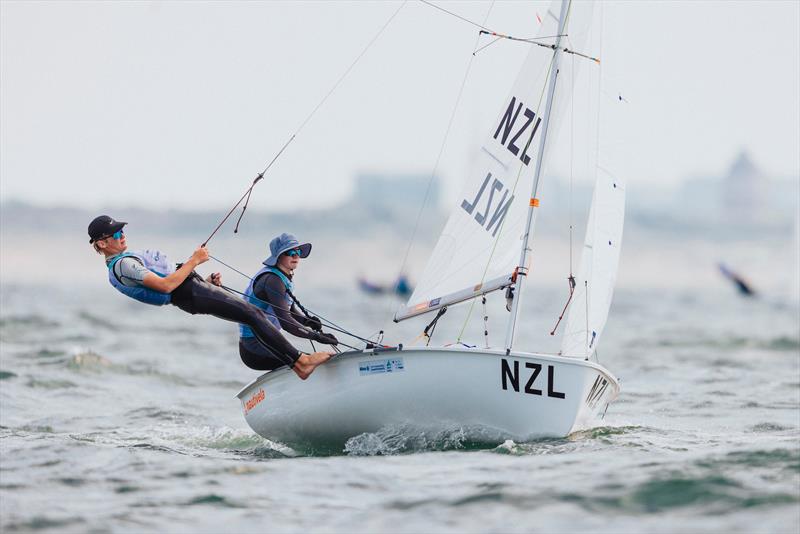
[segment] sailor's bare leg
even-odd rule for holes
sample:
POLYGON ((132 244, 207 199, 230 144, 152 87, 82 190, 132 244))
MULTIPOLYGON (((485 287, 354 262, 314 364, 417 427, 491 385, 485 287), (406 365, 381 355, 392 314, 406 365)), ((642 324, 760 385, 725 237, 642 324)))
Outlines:
POLYGON ((331 357, 333 353, 325 352, 316 352, 311 354, 302 354, 295 363, 293 369, 297 376, 303 380, 307 379, 315 369, 318 366, 328 361, 331 357))

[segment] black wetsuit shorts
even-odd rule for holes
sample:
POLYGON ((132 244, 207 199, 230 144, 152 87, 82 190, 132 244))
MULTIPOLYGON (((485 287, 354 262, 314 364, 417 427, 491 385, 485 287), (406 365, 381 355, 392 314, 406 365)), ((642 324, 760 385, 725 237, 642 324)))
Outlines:
POLYGON ((239 353, 243 363, 248 367, 255 370, 264 371, 270 371, 286 365, 293 365, 288 363, 267 347, 260 343, 256 337, 244 337, 239 339, 239 353))
POLYGON ((245 364, 256 370, 269 370, 284 365, 293 366, 301 353, 289 343, 269 321, 265 313, 254 305, 229 293, 223 289, 207 282, 194 272, 171 293, 171 303, 187 313, 211 315, 224 320, 245 324, 251 328, 256 337, 252 339, 264 347, 263 353, 267 353, 279 364, 269 369, 252 366, 243 358, 245 364))

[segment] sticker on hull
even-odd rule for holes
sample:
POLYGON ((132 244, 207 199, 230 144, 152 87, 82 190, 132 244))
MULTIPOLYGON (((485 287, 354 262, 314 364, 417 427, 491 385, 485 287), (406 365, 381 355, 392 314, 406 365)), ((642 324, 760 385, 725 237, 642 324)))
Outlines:
POLYGON ((252 395, 248 400, 243 400, 242 402, 245 415, 259 404, 265 399, 265 394, 264 390, 260 388, 257 392, 252 395))
POLYGON ((610 383, 602 375, 598 375, 586 398, 586 403, 590 408, 594 408, 605 393, 610 383))
POLYGON ((402 358, 394 358, 390 359, 359 362, 359 372, 361 376, 379 374, 399 372, 404 370, 404 363, 402 358))

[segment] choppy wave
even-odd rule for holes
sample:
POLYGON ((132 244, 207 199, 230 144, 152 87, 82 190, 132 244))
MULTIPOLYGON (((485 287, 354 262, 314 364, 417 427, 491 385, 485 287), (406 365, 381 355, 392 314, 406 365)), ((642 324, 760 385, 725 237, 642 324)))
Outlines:
MULTIPOLYGON (((192 386, 196 384, 184 376, 166 372, 149 362, 134 362, 130 364, 118 364, 108 357, 91 350, 65 351, 56 351, 48 349, 40 349, 31 354, 42 359, 37 365, 48 366, 59 366, 71 371, 79 373, 101 374, 107 372, 123 375, 140 376, 151 376, 172 384, 184 386, 192 386)), ((33 381, 37 386, 43 382, 37 379, 33 381)))
POLYGON ((631 346, 653 345, 666 348, 709 348, 725 350, 748 349, 759 349, 779 352, 788 351, 797 352, 800 347, 800 339, 783 335, 770 338, 764 338, 733 336, 713 337, 685 335, 677 336, 671 333, 668 337, 658 338, 654 341, 638 339, 630 343, 631 346))
MULTIPOLYGON (((736 467, 746 468, 765 467, 776 467, 796 472, 800 472, 800 449, 775 449, 771 450, 752 450, 734 451, 720 457, 712 457, 701 460, 695 463, 699 466, 707 468, 736 467)), ((798 498, 800 501, 800 494, 798 498)))
POLYGON ((92 327, 99 327, 104 329, 114 331, 119 325, 110 320, 100 316, 91 313, 86 311, 81 310, 77 314, 79 318, 87 323, 92 327))
POLYGON ((206 494, 195 497, 185 503, 187 506, 202 505, 211 505, 229 508, 245 508, 246 506, 238 503, 226 497, 211 493, 213 494, 206 494))
POLYGON ((640 436, 644 433, 660 433, 660 430, 637 426, 604 426, 575 432, 564 438, 544 438, 528 442, 518 443, 503 438, 503 432, 488 428, 474 428, 456 427, 448 429, 425 429, 409 425, 396 425, 385 427, 374 433, 365 433, 351 438, 346 442, 343 453, 354 456, 394 455, 421 452, 462 450, 463 451, 486 450, 500 454, 525 455, 535 455, 559 452, 559 448, 570 449, 577 443, 587 442, 612 443, 615 437, 629 435, 640 436))
POLYGON ((33 328, 55 328, 60 326, 60 323, 50 318, 36 314, 24 314, 20 315, 8 315, 0 318, 0 329, 9 329, 14 327, 33 328))
POLYGON ((20 522, 7 523, 3 525, 3 529, 11 532, 16 531, 42 530, 55 529, 66 527, 73 526, 79 523, 85 523, 85 519, 81 517, 56 518, 45 516, 35 516, 28 520, 20 522))
POLYGON ((568 493, 557 494, 556 499, 573 503, 591 512, 601 512, 612 511, 617 513, 644 514, 659 513, 680 509, 702 510, 704 515, 713 515, 753 507, 796 503, 800 501, 796 495, 784 492, 766 492, 746 487, 732 478, 717 474, 688 475, 676 472, 650 479, 623 491, 614 492, 606 491, 604 495, 568 493))
POLYGON ((130 420, 165 421, 165 423, 141 426, 128 429, 124 428, 103 432, 75 433, 70 435, 72 440, 114 447, 121 447, 184 455, 222 457, 251 457, 257 459, 274 459, 298 456, 297 452, 286 446, 263 438, 254 434, 250 431, 225 427, 197 426, 189 418, 187 414, 174 411, 163 411, 153 408, 142 408, 128 413, 130 420))
MULTIPOLYGON (((238 506, 263 507, 259 496, 278 494, 288 510, 303 507, 311 494, 336 493, 322 502, 345 503, 355 520, 331 523, 330 531, 391 530, 398 517, 424 518, 407 530, 440 529, 502 531, 502 525, 522 525, 536 514, 533 530, 564 531, 575 514, 576 530, 591 531, 586 525, 608 525, 608 530, 631 530, 630 525, 652 526, 667 516, 675 531, 717 531, 744 530, 767 519, 797 527, 800 452, 795 445, 800 431, 796 422, 800 341, 783 314, 757 318, 763 328, 746 330, 740 322, 719 318, 697 327, 709 311, 702 304, 688 302, 660 324, 651 320, 638 328, 652 309, 646 300, 635 300, 631 315, 619 318, 637 327, 608 338, 603 364, 623 375, 627 384, 602 425, 566 437, 515 443, 499 433, 476 440, 473 428, 428 429, 396 427, 352 437, 345 445, 318 443, 293 449, 260 437, 244 426, 234 395, 248 375, 235 356, 234 328, 204 328, 215 320, 154 314, 120 315, 118 329, 108 319, 121 304, 82 294, 51 309, 52 318, 37 314, 39 308, 19 306, 0 319, 2 401, 0 439, 4 451, 0 505, 3 518, 0 530, 166 531, 179 524, 187 530, 231 518, 230 531, 247 531, 255 520, 238 506), (50 502, 100 492, 107 498, 57 512, 50 502), (449 472, 447 480, 432 480, 430 467, 449 472), (499 523, 481 522, 494 515, 499 523)), ((277 530, 313 530, 324 508, 301 518, 271 517, 277 530)), ((345 314, 345 307, 331 301, 321 303, 345 314)), ((609 337, 626 329, 609 327, 609 337)), ((349 316, 358 326, 359 314, 349 316)))
POLYGON ((777 423, 765 422, 748 427, 750 432, 759 433, 765 433, 780 432, 792 429, 790 427, 781 425, 777 423))
POLYGON ((777 449, 771 450, 736 451, 720 456, 708 457, 687 465, 685 469, 656 474, 648 479, 618 492, 610 491, 604 496, 564 494, 560 498, 575 502, 592 512, 604 509, 612 509, 630 513, 658 513, 673 509, 688 508, 701 509, 704 514, 713 514, 754 507, 796 503, 800 503, 800 494, 783 491, 765 491, 760 485, 751 487, 736 476, 743 470, 759 468, 773 468, 784 469, 794 473, 800 472, 800 450, 777 449))
POLYGON ((472 450, 491 448, 497 445, 501 440, 502 433, 491 429, 483 428, 472 428, 456 427, 448 429, 425 429, 409 425, 392 425, 385 427, 374 433, 365 433, 350 438, 345 444, 344 453, 353 456, 393 455, 427 451, 472 450))

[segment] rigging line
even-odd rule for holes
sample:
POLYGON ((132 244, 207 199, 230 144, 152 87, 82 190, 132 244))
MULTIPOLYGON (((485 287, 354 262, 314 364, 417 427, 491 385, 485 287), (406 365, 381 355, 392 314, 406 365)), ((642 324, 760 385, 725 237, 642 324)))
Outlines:
MULTIPOLYGON (((327 328, 343 333, 361 341, 368 343, 374 343, 373 341, 354 334, 319 314, 313 310, 308 310, 322 320, 327 328)), ((210 258, 239 274, 251 281, 254 279, 232 266, 216 257, 209 255, 210 258)), ((291 307, 266 302, 253 295, 248 297, 291 313, 291 307)), ((223 286, 228 290, 243 296, 248 296, 243 293, 232 288, 223 286)), ((277 296, 277 294, 274 290, 266 289, 277 296)), ((294 302, 300 305, 295 296, 294 302)))
POLYGON ((555 325, 550 333, 551 336, 555 335, 555 333, 567 310, 571 302, 573 297, 576 284, 575 278, 571 274, 568 279, 569 289, 569 295, 566 303, 555 325))
MULTIPOLYGON (((420 222, 429 197, 432 184, 438 170, 449 135, 462 98, 464 89, 466 85, 475 57, 475 51, 470 58, 449 119, 441 145, 439 149, 431 175, 428 181, 424 198, 419 210, 400 270, 401 274, 405 272, 410 254, 418 231, 420 222)), ((484 19, 484 23, 487 21, 494 6, 495 0, 493 0, 488 9, 484 19)), ((473 49, 474 51, 480 41, 480 35, 477 36, 473 49)))
POLYGON ((569 291, 568 298, 550 334, 554 336, 573 298, 576 285, 573 269, 573 215, 574 151, 574 113, 575 91, 575 58, 573 55, 571 65, 571 97, 570 102, 571 106, 570 113, 570 168, 569 191, 568 210, 569 242, 569 272, 568 281, 569 291))
POLYGON ((223 218, 217 226, 203 243, 201 246, 206 246, 211 239, 224 224, 227 220, 246 197, 248 197, 256 183, 263 178, 263 172, 255 178, 253 182, 250 186, 238 201, 223 218))
MULTIPOLYGON (((516 42, 523 42, 554 50, 557 48, 555 44, 544 43, 532 38, 519 38, 491 31, 482 31, 478 32, 498 37, 498 39, 504 39, 516 42)), ((565 53, 585 58, 597 63, 601 63, 599 59, 595 57, 564 47, 560 47, 559 50, 565 53)), ((561 35, 557 35, 554 37, 568 37, 568 34, 562 34, 561 35)))
MULTIPOLYGON (((552 110, 555 99, 555 91, 560 70, 558 67, 553 73, 553 68, 558 58, 558 48, 554 47, 554 52, 552 57, 550 70, 553 77, 552 82, 553 83, 552 90, 546 103, 545 115, 548 124, 551 117, 552 110)), ((546 136, 547 124, 542 134, 540 145, 541 149, 537 163, 537 172, 532 185, 532 198, 537 198, 546 150, 546 136)), ((529 210, 526 229, 527 233, 522 237, 527 245, 531 243, 531 233, 535 231, 536 215, 529 210)), ((567 28, 572 11, 572 0, 569 0, 567 4, 563 22, 563 28, 567 28)), ((516 316, 509 326, 512 340, 516 329, 516 316)), ((527 256, 526 251, 532 249, 523 249, 522 254, 523 257, 527 256)), ((521 292, 516 295, 517 305, 521 296, 521 292)), ((533 133, 526 146, 526 151, 533 137, 533 133)), ((526 269, 524 265, 520 265, 517 269, 526 269)), ((567 31, 567 41, 570 42, 567 31)))
MULTIPOLYGON (((320 317, 320 321, 324 320, 327 328, 335 330, 344 333, 367 343, 376 343, 373 341, 353 334, 347 331, 342 327, 333 323, 330 319, 325 319, 320 317)), ((311 317, 309 311, 314 314, 313 310, 307 310, 307 308, 303 306, 297 297, 287 288, 287 292, 294 302, 307 317, 311 317)))
POLYGON ((570 174, 569 197, 568 219, 569 227, 569 264, 570 278, 574 277, 573 276, 573 192, 574 174, 573 170, 574 164, 574 113, 575 89, 575 59, 573 55, 571 66, 571 77, 572 91, 571 106, 570 129, 570 174))
MULTIPOLYGON (((245 193, 222 220, 203 244, 204 247, 223 225, 240 204, 247 198, 248 203, 253 187, 263 178, 265 174, 317 112, 340 85, 366 53, 373 45, 383 33, 404 6, 407 4, 408 0, 404 0, 401 4, 386 21, 383 25, 367 44, 325 95, 307 116, 263 170, 256 177, 253 182, 245 193)), ((237 233, 239 224, 247 207, 247 202, 244 207, 237 223, 234 233, 237 233)))
MULTIPOLYGON (((502 39, 533 44, 546 48, 555 49, 555 45, 541 42, 533 38, 520 38, 496 32, 484 26, 455 13, 445 9, 427 0, 418 0, 421 2, 432 7, 481 29, 480 33, 484 33, 490 35, 495 36, 502 39)), ((574 54, 592 61, 599 63, 600 59, 566 48, 561 48, 562 51, 569 54, 574 54)), ((557 35, 553 36, 548 36, 537 38, 539 39, 560 37, 564 35, 557 35)))
MULTIPOLYGON (((427 0, 418 0, 422 3, 439 10, 447 14, 457 18, 474 26, 483 30, 491 32, 486 26, 479 24, 464 17, 441 7, 427 0)), ((484 20, 484 24, 487 22, 484 20)), ((494 4, 494 1, 491 3, 494 4)))
POLYGON ((317 111, 327 100, 343 81, 356 65, 382 34, 407 3, 409 0, 404 0, 401 4, 387 20, 379 30, 345 71, 336 82, 332 88, 323 98, 306 118, 295 133, 295 136, 306 125, 317 111))
POLYGON ((486 295, 484 294, 482 298, 483 309, 484 315, 484 326, 485 346, 486 350, 490 348, 489 340, 488 325, 488 313, 486 307, 486 295))
POLYGON ((584 286, 585 308, 585 341, 586 355, 585 360, 588 361, 590 356, 589 341, 589 304, 588 281, 584 279, 584 286))
MULTIPOLYGON (((614 175, 606 171, 600 165, 600 143, 601 121, 601 105, 600 96, 603 91, 602 87, 603 75, 603 67, 601 63, 598 69, 597 94, 597 104, 595 129, 595 151, 595 161, 594 178, 596 183, 598 169, 605 171, 610 176, 614 175)), ((600 45, 599 45, 601 56, 603 51, 604 19, 603 2, 600 3, 599 26, 599 37, 600 45)), ((621 94, 619 96, 620 102, 622 99, 621 94)))
MULTIPOLYGON (((478 33, 494 36, 499 39, 503 39, 517 42, 521 42, 538 45, 545 48, 554 49, 556 48, 554 44, 541 42, 541 41, 537 39, 551 38, 552 37, 530 38, 520 38, 505 34, 503 34, 493 31, 484 31, 482 30, 478 33)), ((566 33, 561 35, 552 36, 555 37, 566 36, 566 33)))
MULTIPOLYGON (((246 294, 228 286, 220 285, 220 287, 225 290, 248 298, 252 298, 261 302, 272 305, 271 303, 267 303, 264 301, 254 296, 247 296, 246 294)), ((340 341, 338 343, 350 348, 357 350, 362 350, 347 344, 340 341)), ((353 335, 348 332, 340 331, 343 333, 359 339, 358 336, 353 335)), ((334 327, 330 329, 336 330, 334 327)))
POLYGON ((502 38, 498 37, 492 41, 485 45, 477 49, 473 52, 473 56, 501 40, 501 39, 502 38))
MULTIPOLYGON (((493 36, 496 38, 489 43, 476 50, 473 54, 474 55, 499 41, 503 39, 509 39, 517 41, 521 41, 530 43, 534 44, 538 44, 547 48, 553 48, 545 43, 540 43, 532 38, 519 39, 495 33, 496 32, 487 32, 481 31, 480 34, 484 34, 493 36)), ((536 39, 543 39, 550 38, 563 37, 567 34, 561 34, 563 35, 545 36, 539 37, 536 39)))

